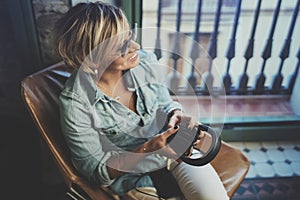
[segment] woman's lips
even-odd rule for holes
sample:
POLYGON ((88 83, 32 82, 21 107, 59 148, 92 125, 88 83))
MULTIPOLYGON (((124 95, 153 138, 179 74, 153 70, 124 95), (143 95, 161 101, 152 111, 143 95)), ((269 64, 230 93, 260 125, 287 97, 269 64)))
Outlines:
POLYGON ((138 54, 136 53, 127 59, 131 62, 135 62, 138 58, 138 54))

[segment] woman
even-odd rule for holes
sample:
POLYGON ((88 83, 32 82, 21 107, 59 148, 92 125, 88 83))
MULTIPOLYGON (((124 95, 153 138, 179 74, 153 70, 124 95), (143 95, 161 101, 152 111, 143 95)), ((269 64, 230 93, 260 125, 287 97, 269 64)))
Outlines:
MULTIPOLYGON (((132 199, 156 199, 159 195, 155 187, 157 183, 153 174, 167 168, 172 174, 167 180, 176 180, 182 193, 186 199, 228 199, 226 192, 219 178, 211 165, 200 167, 193 167, 181 162, 174 150, 167 145, 167 138, 181 129, 178 125, 182 119, 190 119, 182 114, 180 104, 172 100, 164 83, 157 60, 153 54, 140 50, 140 46, 134 41, 135 37, 134 31, 130 31, 129 24, 124 14, 120 9, 108 4, 98 2, 94 3, 80 3, 70 9, 58 24, 58 52, 67 65, 74 67, 74 72, 67 82, 60 96, 60 107, 62 131, 70 149, 74 166, 90 181, 102 186, 106 186, 115 194, 132 199)), ((190 120, 189 126, 194 127, 198 122, 190 120)), ((161 180, 168 177, 163 175, 161 180)))

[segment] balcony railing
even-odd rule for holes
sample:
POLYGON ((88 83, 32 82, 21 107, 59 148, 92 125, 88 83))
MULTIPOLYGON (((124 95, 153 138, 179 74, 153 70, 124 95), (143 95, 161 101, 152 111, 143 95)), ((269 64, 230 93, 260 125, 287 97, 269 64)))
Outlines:
MULTIPOLYGON (((268 0, 251 1, 255 6, 251 8, 244 7, 248 2, 240 0, 217 0, 213 1, 203 0, 194 1, 184 0, 172 1, 158 0, 155 15, 150 12, 144 11, 144 16, 148 14, 151 18, 155 17, 156 35, 154 39, 155 46, 154 51, 159 59, 166 57, 173 70, 169 75, 170 87, 179 94, 189 94, 192 90, 198 95, 206 95, 219 92, 223 90, 229 95, 267 95, 280 94, 291 95, 300 65, 300 23, 296 21, 299 13, 300 0, 290 1, 287 7, 282 0, 271 1, 273 6, 263 7, 268 0), (167 34, 168 38, 163 39, 165 26, 175 32, 167 34), (188 58, 183 58, 182 51, 189 51, 188 58), (186 44, 185 36, 191 38, 192 43, 186 44), (187 79, 187 84, 181 84, 182 77, 187 79), (215 72, 216 70, 220 72, 220 78, 215 72), (164 43, 169 46, 164 48, 164 43), (184 75, 178 76, 177 72, 184 75)), ((148 25, 144 23, 144 27, 148 25)))

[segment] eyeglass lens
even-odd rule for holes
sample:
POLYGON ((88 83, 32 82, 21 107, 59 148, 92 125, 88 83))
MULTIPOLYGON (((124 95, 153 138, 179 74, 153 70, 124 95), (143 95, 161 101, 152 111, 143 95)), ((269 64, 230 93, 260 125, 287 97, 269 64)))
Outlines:
POLYGON ((130 35, 129 39, 125 41, 125 42, 121 48, 121 56, 123 57, 128 53, 128 49, 129 45, 132 40, 134 41, 136 40, 137 24, 136 22, 134 25, 134 27, 132 31, 130 31, 130 35))

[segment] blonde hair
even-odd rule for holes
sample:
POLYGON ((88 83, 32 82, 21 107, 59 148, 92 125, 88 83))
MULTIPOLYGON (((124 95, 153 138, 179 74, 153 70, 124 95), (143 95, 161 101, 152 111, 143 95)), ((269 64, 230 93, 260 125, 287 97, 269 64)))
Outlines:
POLYGON ((70 9, 57 23, 57 46, 59 54, 66 64, 77 69, 81 66, 83 66, 87 72, 94 73, 93 69, 97 69, 105 56, 109 50, 108 46, 116 47, 116 45, 121 43, 125 39, 118 37, 115 41, 109 39, 124 31, 126 26, 128 26, 128 22, 122 10, 112 5, 100 2, 96 2, 94 3, 80 3, 70 9), (97 57, 92 52, 96 50, 97 57), (101 47, 98 46, 105 42, 101 47))

